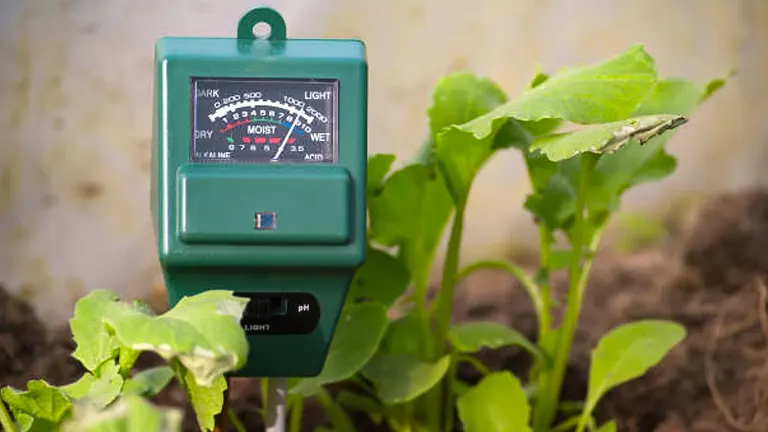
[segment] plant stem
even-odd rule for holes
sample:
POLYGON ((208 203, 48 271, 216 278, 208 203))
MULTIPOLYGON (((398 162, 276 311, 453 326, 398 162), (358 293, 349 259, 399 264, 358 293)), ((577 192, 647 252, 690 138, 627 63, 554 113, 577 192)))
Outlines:
POLYGON ((547 228, 543 225, 539 225, 540 260, 540 268, 546 272, 546 279, 540 282, 541 310, 538 323, 539 330, 538 343, 542 342, 551 329, 551 318, 552 300, 550 283, 549 278, 549 274, 551 251, 550 234, 547 228))
POLYGON ((548 322, 548 314, 545 308, 545 303, 539 288, 531 277, 529 277, 523 269, 509 262, 497 260, 482 260, 474 263, 462 269, 456 277, 456 284, 473 272, 482 269, 490 269, 503 270, 519 281, 530 298, 535 310, 540 327, 544 327, 540 324, 545 320, 545 314, 548 322))
POLYGON ((572 430, 572 428, 576 426, 579 420, 579 417, 572 417, 552 428, 550 432, 566 432, 572 430))
POLYGON ((0 424, 5 432, 16 432, 17 430, 8 410, 4 402, 0 399, 0 424))
POLYGON ((458 356, 458 361, 466 362, 470 364, 479 372, 483 375, 487 375, 491 373, 487 366, 485 365, 477 358, 467 354, 458 356))
POLYGON ((334 426, 334 431, 341 432, 355 432, 354 426, 347 414, 330 396, 327 390, 321 389, 316 396, 319 403, 320 403, 334 426))
POLYGON ((230 424, 232 425, 237 432, 247 432, 247 430, 240 420, 239 420, 235 414, 232 409, 228 409, 227 412, 230 424))
MULTIPOLYGON (((446 349, 445 343, 447 331, 450 325, 455 284, 458 271, 459 257, 463 225, 465 204, 456 204, 452 226, 444 263, 441 283, 433 311, 437 327, 437 333, 434 338, 436 345, 434 349, 436 357, 443 355, 446 349)), ((438 385, 426 394, 427 404, 426 412, 428 424, 431 430, 439 431, 443 416, 449 414, 441 412, 441 407, 453 405, 453 390, 442 385, 438 385)))
MULTIPOLYGON (((446 333, 450 325, 455 284, 458 271, 459 257, 464 217, 465 206, 462 202, 461 206, 457 204, 455 212, 445 259, 440 289, 438 293, 434 312, 437 323, 440 336, 437 340, 443 340, 446 333)), ((444 347, 439 353, 444 353, 444 347)))
POLYGON ((266 422, 267 420, 267 414, 266 409, 268 402, 269 392, 268 388, 269 384, 268 382, 269 378, 262 378, 258 380, 260 384, 261 402, 261 407, 259 408, 259 412, 262 418, 266 422))
POLYGON ((555 351, 553 368, 547 375, 546 382, 537 404, 537 409, 534 415, 534 432, 547 432, 554 419, 562 384, 567 366, 573 338, 580 313, 582 299, 593 257, 592 253, 585 254, 584 247, 593 242, 587 238, 585 210, 586 200, 590 179, 599 156, 591 153, 581 153, 580 158, 580 164, 576 205, 576 211, 571 240, 572 247, 568 272, 569 280, 568 295, 563 323, 558 333, 558 339, 555 351))
POLYGON ((459 354, 455 349, 451 349, 450 360, 449 367, 446 374, 443 411, 444 419, 444 432, 452 432, 454 424, 454 407, 455 405, 454 388, 459 360, 459 354))
POLYGON ((301 432, 303 411, 303 396, 293 396, 293 402, 292 407, 290 412, 289 425, 289 432, 301 432))

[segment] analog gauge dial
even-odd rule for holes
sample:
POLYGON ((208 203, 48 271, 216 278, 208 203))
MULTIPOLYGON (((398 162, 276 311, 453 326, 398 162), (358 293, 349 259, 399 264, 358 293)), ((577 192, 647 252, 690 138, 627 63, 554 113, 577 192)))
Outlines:
POLYGON ((196 78, 192 80, 193 116, 193 136, 190 160, 198 162, 291 163, 335 163, 337 156, 337 113, 338 85, 336 80, 241 79, 223 78, 196 78))

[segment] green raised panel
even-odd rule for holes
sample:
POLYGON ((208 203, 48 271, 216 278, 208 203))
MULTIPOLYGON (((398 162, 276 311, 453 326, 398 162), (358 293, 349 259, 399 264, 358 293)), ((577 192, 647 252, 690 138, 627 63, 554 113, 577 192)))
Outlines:
POLYGON ((245 166, 226 167, 186 166, 178 173, 179 202, 177 224, 181 241, 188 244, 319 245, 344 245, 350 240, 351 180, 346 169, 338 166, 324 167, 289 166, 260 170, 245 166))

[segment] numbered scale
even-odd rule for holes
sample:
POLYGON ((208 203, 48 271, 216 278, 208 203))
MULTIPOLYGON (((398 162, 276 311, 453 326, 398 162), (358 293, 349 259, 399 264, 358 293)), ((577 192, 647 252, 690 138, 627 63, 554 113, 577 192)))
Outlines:
POLYGON ((338 85, 336 80, 320 80, 193 78, 193 136, 191 160, 197 162, 291 163, 335 163, 337 154, 337 113, 338 85))

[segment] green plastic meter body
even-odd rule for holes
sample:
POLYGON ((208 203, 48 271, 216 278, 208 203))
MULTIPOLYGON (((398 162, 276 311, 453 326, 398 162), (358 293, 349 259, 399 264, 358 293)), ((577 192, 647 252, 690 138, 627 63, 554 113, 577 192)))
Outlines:
POLYGON ((214 289, 231 290, 250 299, 241 322, 250 346, 247 364, 234 375, 269 377, 302 377, 320 374, 353 273, 365 258, 366 235, 365 190, 367 146, 367 67, 364 44, 358 40, 286 39, 284 20, 270 8, 256 8, 245 14, 238 23, 238 38, 163 38, 156 43, 154 136, 152 150, 152 208, 158 253, 171 306, 183 297, 214 289), (272 29, 267 38, 254 37, 254 25, 266 22, 272 29))

